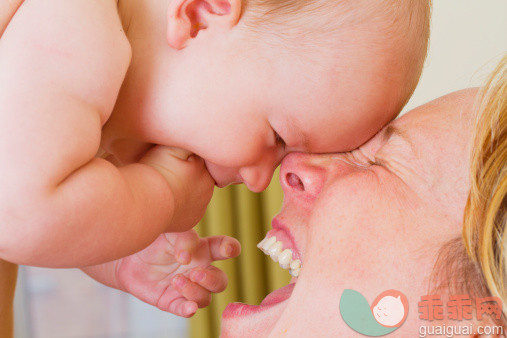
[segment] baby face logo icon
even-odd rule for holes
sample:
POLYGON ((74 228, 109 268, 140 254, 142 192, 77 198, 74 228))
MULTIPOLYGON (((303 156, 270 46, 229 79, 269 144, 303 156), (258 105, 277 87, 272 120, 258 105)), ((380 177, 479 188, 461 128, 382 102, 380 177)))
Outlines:
POLYGON ((372 312, 376 321, 383 326, 388 327, 399 327, 405 320, 408 313, 408 303, 406 297, 400 292, 396 290, 388 290, 381 293, 372 304, 371 309, 372 312))
POLYGON ((370 307, 366 299, 357 291, 346 289, 342 294, 340 301, 340 312, 342 317, 349 327, 362 334, 368 336, 381 336, 392 332, 401 326, 406 319, 408 312, 408 301, 405 295, 399 291, 395 290, 387 290, 378 295, 370 307))

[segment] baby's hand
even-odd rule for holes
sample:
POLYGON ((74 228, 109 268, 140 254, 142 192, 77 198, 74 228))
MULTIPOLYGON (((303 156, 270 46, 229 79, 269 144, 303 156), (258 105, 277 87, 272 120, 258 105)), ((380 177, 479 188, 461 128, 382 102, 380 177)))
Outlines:
POLYGON ((213 261, 231 258, 238 256, 241 250, 239 242, 235 239, 227 236, 217 236, 200 238, 194 230, 181 233, 166 233, 159 236, 150 246, 138 253, 116 261, 116 283, 118 288, 131 294, 143 301, 157 307, 162 310, 184 317, 191 317, 199 308, 206 307, 210 302, 212 293, 222 292, 227 287, 227 277, 223 271, 210 265, 213 261))
POLYGON ((174 207, 173 216, 171 222, 167 227, 166 232, 179 232, 191 229, 202 218, 213 193, 214 181, 208 172, 202 159, 195 155, 182 149, 162 146, 157 145, 153 148, 139 161, 152 167, 162 174, 168 183, 173 193, 174 199, 174 207))

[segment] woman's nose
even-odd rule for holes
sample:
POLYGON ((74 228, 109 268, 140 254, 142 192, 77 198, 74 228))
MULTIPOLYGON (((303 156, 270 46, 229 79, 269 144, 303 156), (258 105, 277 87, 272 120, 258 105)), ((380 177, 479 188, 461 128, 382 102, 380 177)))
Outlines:
POLYGON ((325 167, 319 165, 315 158, 320 155, 313 155, 301 153, 292 153, 285 157, 281 164, 280 177, 281 184, 285 194, 288 195, 295 194, 304 197, 309 197, 313 198, 319 195, 325 182, 327 174, 327 171, 325 167))

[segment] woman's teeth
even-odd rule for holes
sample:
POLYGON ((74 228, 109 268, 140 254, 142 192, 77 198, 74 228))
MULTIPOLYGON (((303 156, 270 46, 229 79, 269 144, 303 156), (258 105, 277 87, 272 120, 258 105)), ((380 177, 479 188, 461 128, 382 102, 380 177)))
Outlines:
POLYGON ((281 254, 283 245, 280 241, 276 241, 275 243, 270 246, 267 250, 267 254, 269 254, 272 259, 276 262, 278 261, 278 256, 281 254))
POLYGON ((266 254, 270 256, 273 261, 278 262, 280 266, 284 269, 288 269, 290 274, 294 277, 298 277, 301 269, 301 261, 298 259, 293 259, 293 251, 288 248, 283 251, 283 244, 281 241, 277 241, 275 236, 272 236, 264 239, 256 246, 266 254))

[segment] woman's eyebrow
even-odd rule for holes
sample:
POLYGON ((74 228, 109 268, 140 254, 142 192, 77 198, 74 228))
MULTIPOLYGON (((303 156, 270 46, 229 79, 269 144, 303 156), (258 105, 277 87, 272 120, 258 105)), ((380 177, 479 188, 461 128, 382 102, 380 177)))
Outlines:
POLYGON ((409 136, 402 130, 395 126, 391 125, 390 125, 388 126, 387 126, 382 136, 383 142, 386 143, 393 135, 400 138, 402 140, 408 144, 413 152, 414 152, 414 147, 412 142, 409 136))

